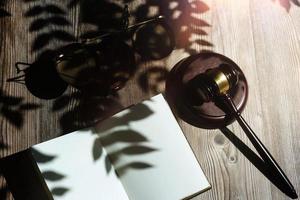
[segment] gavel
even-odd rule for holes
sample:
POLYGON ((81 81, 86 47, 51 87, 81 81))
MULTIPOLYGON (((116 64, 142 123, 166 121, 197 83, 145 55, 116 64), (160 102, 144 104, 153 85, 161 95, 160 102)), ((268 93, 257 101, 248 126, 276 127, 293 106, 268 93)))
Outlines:
POLYGON ((171 106, 179 116, 185 121, 197 127, 210 129, 217 128, 222 129, 236 120, 239 124, 261 157, 263 162, 280 183, 276 186, 287 195, 292 198, 298 198, 295 189, 283 171, 263 144, 241 115, 247 100, 248 92, 248 85, 243 72, 232 60, 222 55, 214 53, 199 53, 201 54, 191 56, 180 61, 171 71, 168 79, 166 83, 166 93, 167 99, 171 106))

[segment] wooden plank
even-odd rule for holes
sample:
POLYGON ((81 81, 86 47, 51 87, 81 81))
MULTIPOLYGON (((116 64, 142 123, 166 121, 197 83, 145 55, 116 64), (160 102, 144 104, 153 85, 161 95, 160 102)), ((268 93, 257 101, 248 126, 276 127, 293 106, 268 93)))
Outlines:
MULTIPOLYGON (((237 62, 244 71, 247 77, 250 90, 248 103, 243 115, 272 153, 294 184, 295 188, 299 188, 299 166, 299 157, 295 154, 299 149, 299 144, 294 140, 300 136, 295 128, 299 126, 299 122, 295 120, 298 116, 299 105, 296 101, 299 97, 299 70, 298 65, 299 39, 295 33, 299 31, 299 24, 295 19, 300 15, 299 8, 292 6, 289 13, 283 8, 270 1, 215 1, 211 3, 212 20, 212 42, 214 46, 213 50, 228 56, 237 62)), ((218 133, 208 131, 212 136, 206 141, 212 148, 208 152, 206 148, 198 150, 198 154, 202 155, 204 150, 212 159, 202 158, 199 163, 207 163, 208 167, 206 172, 211 179, 213 187, 212 192, 213 199, 289 199, 269 182, 238 150, 218 133), (219 146, 217 141, 223 141, 223 145, 219 146)), ((251 145, 238 126, 234 124, 231 128, 247 144, 251 145)), ((194 199, 206 199, 210 197, 208 193, 194 199)), ((191 141, 197 140, 198 136, 191 136, 191 141)), ((186 132, 191 128, 185 128, 186 132)))
MULTIPOLYGON (((131 22, 142 20, 147 13, 157 14, 157 11, 165 15, 175 30, 177 41, 177 49, 166 59, 149 62, 139 62, 136 74, 119 93, 119 97, 114 97, 109 100, 85 98, 79 98, 74 89, 69 88, 62 97, 55 100, 42 100, 30 94, 23 85, 8 83, 7 79, 16 76, 15 63, 19 61, 33 63, 46 48, 54 49, 69 42, 67 37, 51 40, 48 45, 35 45, 37 50, 33 50, 35 41, 45 33, 60 31, 76 38, 85 33, 113 24, 114 20, 108 23, 88 17, 82 18, 83 7, 89 7, 90 0, 85 5, 75 0, 73 6, 68 7, 68 1, 29 1, 7 0, 2 8, 13 16, 0 17, 0 59, 1 103, 8 111, 0 113, 1 145, 0 158, 25 149, 32 145, 49 139, 71 130, 87 125, 94 120, 101 119, 123 108, 147 98, 160 91, 164 91, 163 86, 164 81, 158 81, 157 76, 170 69, 182 58, 202 50, 211 50, 226 55, 235 61, 243 70, 246 75, 250 89, 248 103, 243 115, 282 167, 299 193, 300 182, 298 177, 300 173, 299 141, 300 97, 300 67, 300 46, 298 33, 300 28, 300 8, 289 0, 274 1, 270 0, 261 1, 207 0, 199 1, 197 9, 183 1, 176 0, 171 4, 166 1, 153 1, 151 6, 148 1, 134 0, 129 5, 133 15, 131 22), (49 26, 37 31, 29 31, 32 24, 40 19, 46 19, 51 15, 63 17, 70 24, 49 26), (26 15, 31 9, 51 4, 55 5, 66 14, 50 14, 46 12, 32 17, 26 15), (2 103, 7 97, 16 104, 2 103), (21 110, 29 104, 34 104, 33 109, 21 110)), ((261 174, 218 130, 204 130, 193 127, 178 119, 212 186, 211 190, 192 199, 288 199, 261 174)), ((252 146, 236 123, 228 127, 247 144, 252 146)), ((120 3, 106 4, 103 8, 110 8, 110 14, 118 13, 121 8, 120 3)))

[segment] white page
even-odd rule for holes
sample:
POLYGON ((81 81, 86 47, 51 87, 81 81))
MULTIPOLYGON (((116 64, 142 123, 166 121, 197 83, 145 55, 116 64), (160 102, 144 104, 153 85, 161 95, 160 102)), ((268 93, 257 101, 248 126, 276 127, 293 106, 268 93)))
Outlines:
POLYGON ((130 200, 175 200, 182 199, 199 192, 209 189, 210 185, 202 171, 193 153, 169 107, 162 95, 158 95, 149 100, 121 112, 109 119, 97 125, 96 131, 102 139, 102 143, 110 156, 121 181, 130 200), (124 142, 120 134, 132 135, 131 140, 124 142))
POLYGON ((34 146, 33 148, 42 154, 49 156, 55 156, 55 158, 49 161, 42 163, 38 163, 38 167, 42 173, 51 171, 64 176, 58 180, 46 180, 46 183, 50 191, 56 188, 66 188, 69 189, 60 196, 53 196, 55 200, 96 200, 100 199, 107 200, 128 200, 127 195, 120 181, 112 168, 110 173, 107 173, 105 163, 106 151, 101 146, 97 146, 96 150, 102 150, 102 155, 97 159, 93 159, 93 147, 97 136, 89 130, 81 130, 69 134, 34 146))

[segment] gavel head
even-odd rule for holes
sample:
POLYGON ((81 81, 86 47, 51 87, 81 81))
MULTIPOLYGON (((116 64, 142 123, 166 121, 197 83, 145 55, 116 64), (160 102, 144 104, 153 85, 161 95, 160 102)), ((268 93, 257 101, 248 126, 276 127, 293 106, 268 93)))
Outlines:
POLYGON ((214 101, 216 97, 222 95, 227 94, 231 90, 237 86, 239 79, 238 71, 234 68, 228 64, 221 63, 219 67, 207 69, 204 73, 197 75, 189 81, 186 84, 185 88, 188 98, 190 98, 192 104, 198 105, 204 102, 214 101))
POLYGON ((241 69, 231 59, 219 54, 211 52, 196 54, 182 60, 175 65, 168 76, 166 84, 166 97, 174 112, 176 112, 179 117, 188 123, 197 127, 212 129, 223 127, 231 123, 235 120, 233 116, 228 115, 215 104, 215 100, 222 95, 230 95, 239 112, 242 112, 247 102, 248 91, 248 87, 246 79, 241 69))

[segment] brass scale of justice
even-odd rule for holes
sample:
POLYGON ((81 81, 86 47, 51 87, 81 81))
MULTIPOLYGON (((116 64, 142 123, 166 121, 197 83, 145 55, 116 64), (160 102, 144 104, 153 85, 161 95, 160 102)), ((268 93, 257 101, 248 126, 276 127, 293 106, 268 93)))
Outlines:
MULTIPOLYGON (((278 164, 241 115, 247 101, 248 91, 248 85, 244 74, 240 68, 230 59, 222 55, 211 52, 207 52, 189 56, 177 63, 172 69, 168 76, 166 83, 166 98, 171 107, 179 117, 188 123, 199 128, 212 129, 220 129, 228 138, 228 135, 234 135, 226 126, 236 120, 239 124, 257 151, 260 157, 236 137, 235 139, 240 141, 238 145, 242 145, 245 150, 241 151, 244 155, 251 154, 252 158, 255 157, 256 162, 252 162, 274 185, 291 198, 298 198, 297 194, 292 184, 278 164)), ((123 30, 102 35, 76 43, 79 47, 84 49, 85 45, 99 45, 106 37, 119 36, 128 32, 133 29, 138 30, 152 23, 163 23, 169 36, 171 37, 167 52, 170 54, 175 46, 172 30, 165 22, 164 17, 160 16, 131 26, 129 26, 129 15, 128 6, 125 6, 123 16, 123 30)), ((66 47, 67 51, 60 51, 54 60, 58 71, 65 65, 72 63, 72 59, 78 55, 78 49, 74 48, 74 43, 66 47)), ((67 83, 79 89, 82 89, 69 78, 61 77, 67 83)), ((19 77, 8 80, 18 82, 19 77)), ((25 83, 26 81, 26 70, 31 71, 25 68, 25 83)), ((17 66, 18 72, 22 71, 17 66)), ((159 59, 167 55, 165 55, 158 58, 159 59)), ((32 89, 27 87, 30 91, 32 89)))

